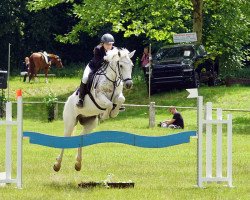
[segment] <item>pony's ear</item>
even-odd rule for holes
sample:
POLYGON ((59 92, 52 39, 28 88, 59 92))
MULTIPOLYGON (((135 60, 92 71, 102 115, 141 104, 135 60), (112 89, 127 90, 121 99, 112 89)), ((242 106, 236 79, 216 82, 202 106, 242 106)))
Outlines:
POLYGON ((134 52, 133 50, 130 54, 129 52, 129 58, 132 58, 134 55, 136 51, 135 49, 134 52))

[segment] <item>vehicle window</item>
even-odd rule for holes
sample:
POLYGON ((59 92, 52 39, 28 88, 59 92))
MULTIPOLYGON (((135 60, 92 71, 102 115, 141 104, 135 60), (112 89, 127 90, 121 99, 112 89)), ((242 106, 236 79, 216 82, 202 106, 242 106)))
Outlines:
POLYGON ((175 58, 188 57, 192 57, 194 53, 192 48, 175 47, 173 48, 164 48, 159 50, 156 55, 156 59, 159 60, 163 60, 171 58, 175 58))

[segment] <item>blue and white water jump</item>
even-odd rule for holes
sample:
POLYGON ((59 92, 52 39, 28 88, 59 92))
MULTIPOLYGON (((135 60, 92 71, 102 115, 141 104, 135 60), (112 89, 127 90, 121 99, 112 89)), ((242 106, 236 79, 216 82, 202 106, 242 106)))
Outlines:
POLYGON ((6 121, 0 121, 0 125, 6 125, 6 170, 4 173, 0 173, 0 184, 11 183, 16 183, 18 188, 22 188, 22 147, 23 149, 22 141, 23 137, 30 137, 30 143, 55 148, 75 148, 84 147, 100 143, 109 143, 107 142, 120 143, 145 148, 162 148, 189 142, 192 135, 198 138, 197 147, 197 184, 199 187, 203 187, 203 182, 227 182, 229 187, 232 187, 232 116, 229 114, 227 119, 222 119, 222 109, 217 109, 217 119, 212 119, 212 103, 207 103, 205 107, 205 112, 206 116, 203 120, 203 97, 197 97, 197 127, 198 131, 189 131, 163 136, 143 136, 125 132, 115 131, 105 131, 95 132, 90 134, 70 137, 60 137, 34 132, 23 131, 23 120, 22 116, 23 109, 22 98, 20 95, 17 100, 17 121, 12 121, 12 113, 11 102, 7 102, 6 107, 6 121), (11 128, 16 125, 18 126, 17 155, 17 175, 15 179, 11 177, 11 128), (227 172, 226 176, 223 176, 222 161, 222 125, 227 124, 227 172), (216 175, 213 177, 212 170, 212 125, 217 125, 216 161, 216 175), (203 141, 203 135, 204 133, 203 128, 205 124, 206 142, 206 149, 205 158, 206 169, 204 174, 203 172, 203 141))

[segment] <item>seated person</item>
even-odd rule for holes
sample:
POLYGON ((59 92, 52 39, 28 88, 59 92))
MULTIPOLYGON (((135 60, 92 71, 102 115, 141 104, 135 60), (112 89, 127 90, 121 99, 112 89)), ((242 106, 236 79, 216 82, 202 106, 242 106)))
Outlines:
POLYGON ((28 75, 29 67, 29 57, 25 57, 25 62, 23 62, 21 71, 20 75, 21 73, 21 76, 24 76, 23 82, 25 82, 28 75))
POLYGON ((184 123, 183 119, 181 115, 176 109, 174 106, 172 106, 168 109, 169 111, 169 112, 173 114, 173 118, 171 119, 166 120, 162 122, 160 122, 159 126, 162 127, 177 129, 184 129, 184 123))

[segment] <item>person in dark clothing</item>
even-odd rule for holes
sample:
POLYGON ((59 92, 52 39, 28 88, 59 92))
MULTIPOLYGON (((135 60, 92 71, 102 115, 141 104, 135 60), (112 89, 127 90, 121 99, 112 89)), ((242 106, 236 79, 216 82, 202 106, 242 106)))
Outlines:
POLYGON ((25 57, 25 62, 22 63, 21 74, 21 76, 24 76, 23 82, 26 82, 26 79, 28 75, 29 67, 29 57, 25 57))
POLYGON ((177 129, 184 129, 184 121, 182 115, 178 112, 174 106, 172 106, 169 108, 169 112, 173 114, 173 118, 168 120, 163 121, 165 122, 160 122, 160 124, 158 124, 162 127, 172 128, 177 129))
POLYGON ((106 33, 108 34, 104 34, 101 38, 101 43, 97 46, 94 49, 94 56, 85 69, 83 75, 80 85, 79 94, 79 100, 77 104, 76 103, 77 107, 82 108, 85 95, 86 95, 86 86, 88 79, 90 73, 95 73, 101 67, 105 60, 104 59, 105 56, 107 51, 113 49, 113 43, 115 42, 114 37, 110 34, 106 33))

